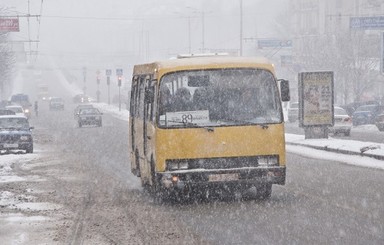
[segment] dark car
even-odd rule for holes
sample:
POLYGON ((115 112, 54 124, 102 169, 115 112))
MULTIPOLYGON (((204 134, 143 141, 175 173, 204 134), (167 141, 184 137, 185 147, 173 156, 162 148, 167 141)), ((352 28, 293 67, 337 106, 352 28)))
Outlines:
POLYGON ((64 110, 64 100, 62 98, 56 97, 52 97, 49 102, 49 109, 52 110, 64 110))
POLYGON ((79 127, 82 127, 84 125, 95 125, 101 127, 102 125, 102 113, 96 108, 84 108, 86 109, 81 109, 78 114, 78 123, 79 127))
POLYGON ((0 116, 5 115, 15 115, 17 114, 13 111, 9 109, 0 109, 0 116))
POLYGON ((0 151, 19 150, 24 150, 28 153, 33 153, 33 139, 31 131, 34 128, 30 126, 27 118, 23 116, 13 115, 5 115, 0 117, 0 151))
POLYGON ((14 94, 16 95, 12 95, 11 99, 11 103, 15 105, 21 105, 27 118, 30 118, 31 116, 31 108, 32 104, 29 101, 29 96, 25 94, 14 94))
POLYGON ((94 108, 92 104, 80 104, 75 108, 74 113, 74 118, 77 119, 78 117, 78 115, 81 109, 83 109, 94 108))
POLYGON ((379 113, 381 108, 379 105, 375 104, 370 104, 372 105, 364 105, 357 108, 353 114, 352 117, 353 126, 355 126, 367 124, 375 124, 376 118, 379 113))
POLYGON ((384 131, 384 114, 379 114, 376 118, 375 126, 376 124, 376 126, 379 130, 380 131, 384 131))

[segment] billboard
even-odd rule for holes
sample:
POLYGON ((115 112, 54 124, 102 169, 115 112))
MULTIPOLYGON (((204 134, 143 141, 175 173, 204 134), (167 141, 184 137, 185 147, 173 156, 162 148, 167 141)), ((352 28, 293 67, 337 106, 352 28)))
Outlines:
POLYGON ((374 16, 372 17, 351 17, 350 20, 350 28, 353 29, 384 29, 384 16, 374 16))
POLYGON ((19 32, 19 19, 17 18, 0 18, 0 32, 19 32))
POLYGON ((329 72, 307 72, 299 73, 299 113, 300 125, 301 127, 322 126, 333 126, 334 122, 334 106, 333 108, 334 99, 333 101, 334 95, 333 91, 334 77, 333 72, 329 72))

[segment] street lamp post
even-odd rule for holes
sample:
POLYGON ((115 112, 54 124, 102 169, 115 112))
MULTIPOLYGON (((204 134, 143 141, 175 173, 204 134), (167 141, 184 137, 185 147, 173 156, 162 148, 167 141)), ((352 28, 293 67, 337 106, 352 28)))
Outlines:
POLYGON ((240 36, 239 40, 240 42, 239 51, 239 55, 242 56, 243 50, 243 2, 244 1, 240 0, 240 36))
MULTIPOLYGON (((201 51, 204 52, 205 50, 205 11, 203 10, 199 10, 192 7, 189 7, 189 6, 185 8, 193 10, 196 13, 200 13, 201 15, 202 34, 202 46, 201 51)), ((190 31, 190 21, 189 23, 189 33, 190 31)), ((189 35, 190 37, 190 34, 189 35)))
POLYGON ((86 94, 86 80, 87 68, 85 67, 83 67, 83 94, 86 94))

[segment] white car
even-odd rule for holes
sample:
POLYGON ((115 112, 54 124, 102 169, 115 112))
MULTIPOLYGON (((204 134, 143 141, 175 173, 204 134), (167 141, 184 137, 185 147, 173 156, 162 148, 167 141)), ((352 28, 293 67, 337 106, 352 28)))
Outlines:
POLYGON ((297 102, 292 102, 289 104, 288 113, 288 122, 296 122, 298 120, 299 112, 299 103, 297 102))
POLYGON ((23 116, 27 117, 26 116, 26 115, 22 106, 16 105, 10 105, 5 107, 6 109, 14 111, 16 115, 23 116))
POLYGON ((352 119, 343 108, 339 107, 334 107, 334 126, 330 128, 330 132, 334 134, 338 134, 342 133, 346 136, 350 136, 350 134, 352 126, 352 119))

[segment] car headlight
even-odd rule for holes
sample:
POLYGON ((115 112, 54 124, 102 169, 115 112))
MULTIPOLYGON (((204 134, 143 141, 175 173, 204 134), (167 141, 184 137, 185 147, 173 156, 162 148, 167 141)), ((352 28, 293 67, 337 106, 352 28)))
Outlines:
POLYGON ((29 109, 25 109, 25 113, 29 113, 29 109))
POLYGON ((278 160, 277 156, 262 156, 258 157, 258 162, 259 166, 273 166, 278 165, 278 160))
POLYGON ((20 139, 21 140, 25 141, 29 139, 29 137, 24 135, 25 136, 21 136, 20 139))

